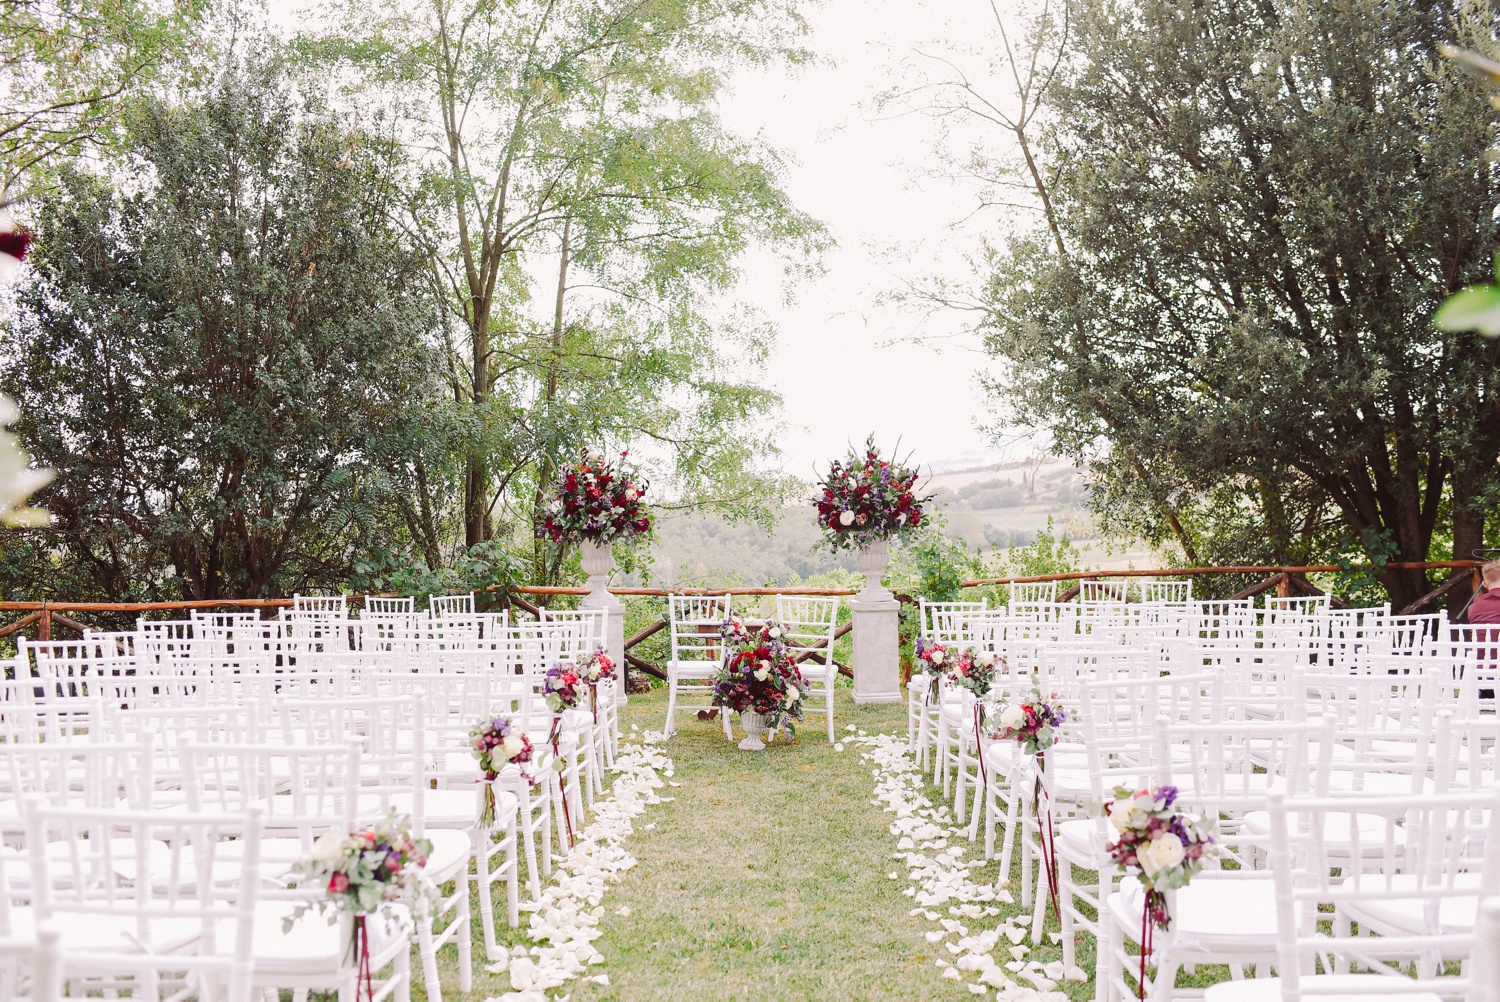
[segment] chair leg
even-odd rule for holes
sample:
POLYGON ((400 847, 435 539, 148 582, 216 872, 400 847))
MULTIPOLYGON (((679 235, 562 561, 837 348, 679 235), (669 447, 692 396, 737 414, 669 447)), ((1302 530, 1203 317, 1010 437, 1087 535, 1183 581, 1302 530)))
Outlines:
POLYGON ((476 871, 472 878, 477 884, 481 923, 486 957, 490 962, 498 962, 503 952, 496 937, 493 905, 489 875, 489 833, 477 825, 471 832, 476 871))
POLYGON ((669 694, 666 723, 664 730, 664 736, 671 736, 675 731, 675 711, 677 695, 677 685, 675 677, 669 674, 668 684, 669 694))
POLYGON ((834 703, 835 689, 834 682, 837 676, 836 670, 831 672, 825 685, 825 704, 826 728, 829 744, 836 742, 834 720, 834 703))

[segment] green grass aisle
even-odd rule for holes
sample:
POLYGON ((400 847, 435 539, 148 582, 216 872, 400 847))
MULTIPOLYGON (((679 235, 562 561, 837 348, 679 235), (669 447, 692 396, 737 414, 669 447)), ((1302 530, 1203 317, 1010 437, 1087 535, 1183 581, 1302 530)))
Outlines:
MULTIPOLYGON (((813 716, 792 743, 777 742, 762 753, 743 753, 724 737, 719 722, 701 722, 691 713, 679 716, 679 731, 664 747, 674 760, 677 786, 662 792, 677 799, 648 811, 630 844, 640 864, 606 896, 602 936, 595 944, 604 955, 611 986, 578 985, 573 998, 641 999, 816 998, 820 999, 957 998, 967 993, 942 979, 923 935, 929 926, 907 914, 912 901, 900 893, 905 883, 887 879, 894 847, 887 816, 871 803, 871 771, 854 746, 835 752, 813 716)), ((904 728, 905 706, 856 707, 844 689, 835 715, 840 732, 849 722, 870 729, 904 728)), ((631 698, 627 724, 660 729, 665 716, 663 695, 631 698)))
MULTIPOLYGON (((639 863, 605 893, 597 948, 606 960, 588 973, 609 975, 608 987, 575 980, 551 995, 585 999, 645 1000, 770 998, 791 999, 973 999, 963 983, 942 979, 938 959, 953 959, 943 946, 926 941, 937 924, 909 915, 914 899, 901 894, 909 885, 889 827, 893 818, 873 802, 872 766, 852 742, 840 753, 828 744, 815 716, 790 744, 779 740, 763 753, 744 753, 724 737, 720 723, 701 721, 690 711, 679 715, 679 733, 661 747, 674 760, 674 775, 659 793, 674 800, 647 808, 626 844, 639 863)), ((875 733, 905 733, 905 705, 857 707, 844 688, 838 694, 836 725, 841 740, 849 723, 875 733)), ((633 696, 621 719, 628 741, 664 725, 666 690, 659 688, 649 695, 633 696)), ((511 988, 509 974, 488 974, 477 950, 473 1001, 499 996, 511 988)), ((1020 901, 1002 907, 1001 916, 967 922, 975 930, 999 926, 1007 916, 1028 911, 1020 901)), ((459 1000, 451 945, 443 964, 445 998, 459 1000)), ((1059 985, 1076 1002, 1092 998, 1092 983, 1059 985)), ((1093 939, 1080 935, 1079 965, 1093 969, 1093 939)), ((501 913, 501 939, 513 945, 532 946, 522 930, 506 931, 501 913)), ((1050 945, 1032 950, 1026 960, 1059 960, 1061 949, 1050 945)), ((972 872, 975 881, 995 881, 994 863, 972 872)), ((976 842, 966 859, 983 852, 976 842)), ((1018 866, 1010 886, 1018 892, 1018 866)))

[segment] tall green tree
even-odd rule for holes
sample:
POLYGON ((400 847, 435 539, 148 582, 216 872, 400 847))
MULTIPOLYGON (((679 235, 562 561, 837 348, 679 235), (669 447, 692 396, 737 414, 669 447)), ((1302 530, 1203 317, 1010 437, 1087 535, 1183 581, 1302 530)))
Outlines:
POLYGON ((125 96, 152 78, 191 38, 193 29, 206 4, 200 0, 7 0, 0 7, 0 188, 14 197, 84 150, 113 142, 125 96))
POLYGON ((0 340, 3 389, 22 404, 21 434, 39 461, 58 470, 58 480, 38 498, 55 516, 39 542, 1 540, 10 573, 31 571, 28 592, 55 583, 75 597, 211 598, 285 594, 298 589, 343 587, 357 558, 408 540, 413 555, 427 552, 420 532, 407 532, 414 483, 450 449, 434 334, 443 320, 415 255, 391 222, 399 195, 389 181, 401 171, 401 147, 321 113, 321 95, 296 86, 274 54, 232 58, 211 83, 173 103, 143 100, 128 114, 124 165, 110 178, 68 170, 40 206, 33 279, 19 294, 16 316, 0 340))
MULTIPOLYGON (((1348 0, 1312 5, 1244 0, 1078 0, 1070 9, 1072 42, 1049 94, 1038 190, 1047 197, 1041 225, 994 254, 982 298, 986 347, 1009 367, 995 386, 1012 415, 1047 426, 1064 449, 1093 460, 1099 502, 1154 535, 1176 538, 1190 558, 1213 551, 1222 525, 1281 560, 1343 539, 1379 561, 1414 561, 1480 546, 1496 499, 1500 430, 1500 348, 1490 341, 1433 330, 1432 315, 1446 295, 1487 275, 1494 246, 1500 172, 1481 156, 1493 137, 1476 85, 1437 53, 1475 23, 1471 11, 1414 0, 1348 0)), ((1423 571, 1390 569, 1379 576, 1396 605, 1410 603, 1430 588, 1423 571)))
MULTIPOLYGON (((382 97, 401 110, 410 147, 423 152, 420 189, 409 214, 412 232, 427 254, 431 279, 453 311, 450 393, 474 415, 462 500, 464 543, 528 533, 534 507, 556 463, 584 444, 654 443, 679 497, 751 506, 768 485, 748 473, 771 449, 763 434, 776 400, 752 378, 765 359, 770 333, 755 314, 721 308, 739 276, 738 260, 754 244, 810 251, 822 240, 818 226, 795 209, 781 187, 775 152, 727 132, 713 112, 729 71, 738 65, 802 59, 792 42, 803 27, 791 0, 526 0, 501 5, 484 0, 386 0, 351 6, 335 32, 308 43, 320 55, 355 67, 359 101, 382 97)), ((535 572, 540 580, 556 577, 559 555, 537 548, 535 572)))

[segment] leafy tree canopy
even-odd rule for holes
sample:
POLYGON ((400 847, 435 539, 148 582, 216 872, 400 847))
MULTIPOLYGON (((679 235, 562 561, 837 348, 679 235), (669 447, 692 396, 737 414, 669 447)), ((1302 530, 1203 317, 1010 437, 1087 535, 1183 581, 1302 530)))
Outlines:
POLYGON ((127 162, 109 179, 68 169, 39 208, 34 280, 20 291, 16 318, 3 335, 4 389, 22 403, 22 433, 39 462, 57 469, 57 481, 39 498, 56 518, 51 530, 6 545, 6 568, 34 598, 39 586, 69 597, 240 597, 344 586, 356 557, 407 537, 413 482, 442 457, 453 435, 430 334, 440 326, 439 307, 417 275, 423 265, 391 222, 402 153, 397 146, 318 111, 320 95, 294 87, 280 59, 264 54, 229 61, 210 82, 175 101, 143 100, 127 116, 127 162))

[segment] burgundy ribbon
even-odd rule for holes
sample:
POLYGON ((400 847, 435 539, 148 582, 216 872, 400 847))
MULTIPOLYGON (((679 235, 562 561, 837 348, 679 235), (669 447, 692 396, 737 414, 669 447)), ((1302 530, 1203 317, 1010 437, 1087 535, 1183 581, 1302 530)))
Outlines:
POLYGON ((597 691, 598 687, 597 683, 590 683, 591 693, 591 702, 593 713, 593 722, 597 727, 598 721, 598 700, 597 691))
MULTIPOLYGON (((575 847, 575 838, 571 822, 566 785, 566 774, 563 770, 559 775, 559 781, 562 794, 562 806, 569 842, 569 848, 575 847)), ((550 739, 555 760, 559 755, 560 717, 554 717, 550 739)))
POLYGON ((1140 940, 1140 964, 1138 982, 1138 998, 1143 1001, 1146 996, 1146 971, 1148 959, 1154 949, 1154 931, 1155 927, 1154 914, 1156 903, 1164 896, 1154 889, 1148 889, 1144 901, 1142 930, 1140 940))
POLYGON ((974 730, 976 745, 976 756, 981 774, 981 779, 987 791, 987 776, 984 761, 984 751, 980 741, 981 732, 980 725, 981 707, 977 700, 974 705, 974 730))
POLYGON ((1049 897, 1054 915, 1060 923, 1061 919, 1059 903, 1057 859, 1055 848, 1055 835, 1049 795, 1043 782, 1045 767, 1045 751, 1037 751, 1036 758, 1038 772, 1034 794, 1034 806, 1049 897), (1042 804, 1044 796, 1048 801, 1045 817, 1045 829, 1043 829, 1043 811, 1042 804))
POLYGON ((356 986, 357 991, 361 981, 363 982, 367 1002, 373 1002, 374 996, 373 982, 366 916, 357 914, 354 919, 356 936, 358 940, 356 948, 358 952, 356 986))

